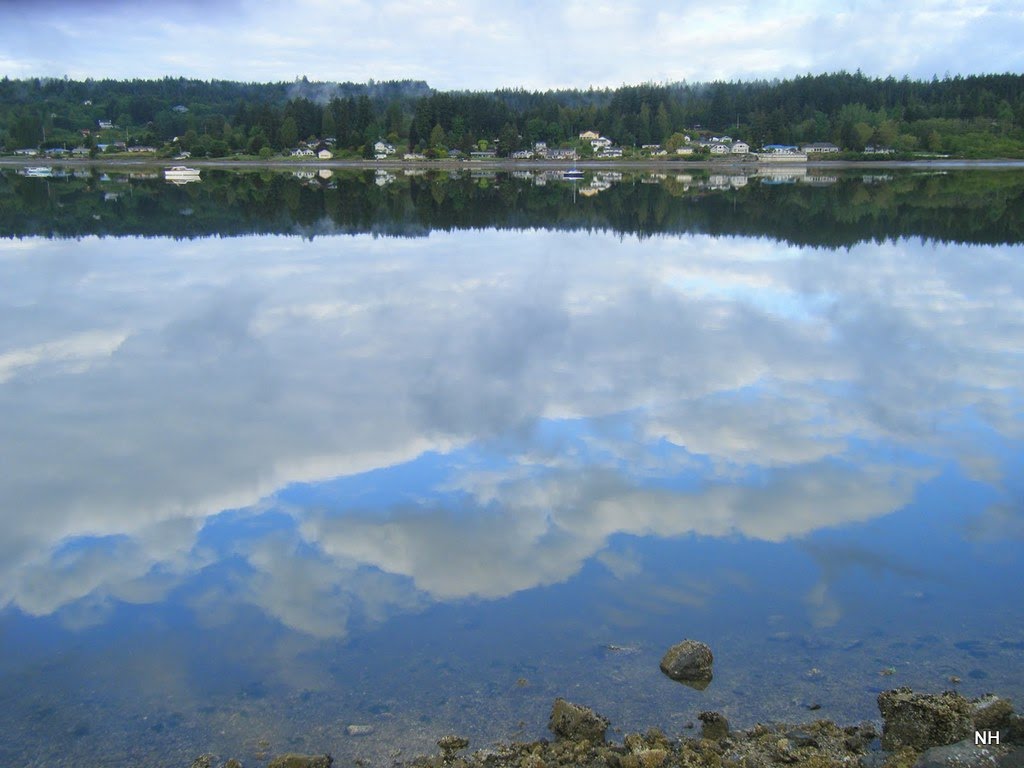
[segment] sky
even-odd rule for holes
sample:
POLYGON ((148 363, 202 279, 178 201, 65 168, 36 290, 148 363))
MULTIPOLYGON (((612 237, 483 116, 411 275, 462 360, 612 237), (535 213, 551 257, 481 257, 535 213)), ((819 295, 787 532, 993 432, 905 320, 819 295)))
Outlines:
POLYGON ((899 0, 762 0, 758 2, 676 0, 570 0, 564 3, 529 0, 293 0, 285 4, 250 0, 164 0, 158 4, 119 0, 0 0, 0 77, 143 78, 170 76, 267 82, 291 81, 304 76, 316 81, 423 80, 438 89, 616 87, 624 84, 774 78, 858 69, 868 75, 925 78, 948 74, 1024 72, 1024 3, 1020 0, 899 0))

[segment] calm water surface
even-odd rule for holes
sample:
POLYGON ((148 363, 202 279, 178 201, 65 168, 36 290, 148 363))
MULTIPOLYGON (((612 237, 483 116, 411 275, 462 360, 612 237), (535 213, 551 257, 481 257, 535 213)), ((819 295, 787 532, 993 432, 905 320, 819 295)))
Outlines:
POLYGON ((701 710, 718 709, 742 727, 760 720, 875 719, 877 692, 898 685, 976 695, 989 690, 1024 701, 1024 177, 1014 173, 846 178, 589 177, 578 187, 544 177, 296 177, 207 173, 188 188, 99 172, 47 179, 0 176, 0 524, 0 766, 185 766, 205 751, 259 766, 283 751, 323 751, 382 764, 430 750, 440 734, 463 732, 480 748, 497 739, 542 737, 556 695, 594 706, 623 731, 656 724, 679 735, 701 710), (702 693, 667 680, 657 668, 664 649, 686 636, 707 641, 715 652, 715 681, 702 693), (372 735, 349 736, 351 724, 374 726, 372 735))

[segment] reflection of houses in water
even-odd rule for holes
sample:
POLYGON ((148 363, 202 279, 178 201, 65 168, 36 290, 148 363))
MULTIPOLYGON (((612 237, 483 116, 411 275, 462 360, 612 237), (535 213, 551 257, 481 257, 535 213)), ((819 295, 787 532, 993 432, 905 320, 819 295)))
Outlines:
POLYGON ((591 181, 589 185, 580 189, 580 194, 587 197, 594 196, 612 187, 612 183, 604 178, 594 177, 591 181))
POLYGON ((759 167, 755 175, 764 184, 786 184, 795 183, 807 174, 807 167, 797 166, 788 166, 786 167, 759 167))
POLYGON ((473 170, 470 175, 472 179, 496 179, 498 174, 494 171, 486 170, 473 170))
POLYGON ((653 172, 641 178, 641 183, 646 184, 659 184, 668 178, 667 174, 663 173, 653 173, 653 172))
POLYGON ((511 172, 511 177, 520 179, 529 180, 534 179, 534 174, 530 171, 526 170, 515 170, 511 172))
POLYGON ((302 180, 310 180, 316 178, 316 172, 309 170, 300 170, 298 171, 293 171, 292 174, 295 177, 302 180))
POLYGON ((333 175, 333 171, 330 169, 320 169, 317 173, 320 179, 326 180, 331 178, 333 175))
POLYGON ((374 183, 378 186, 383 187, 394 182, 396 179, 395 175, 382 169, 378 169, 375 174, 374 183))
POLYGON ((408 168, 403 170, 403 175, 408 177, 417 176, 426 176, 426 170, 422 169, 410 169, 408 168))
POLYGON ((708 177, 707 188, 711 190, 721 190, 728 189, 730 186, 728 176, 721 174, 713 174, 708 177))
POLYGON ((838 181, 838 176, 830 175, 808 175, 800 179, 801 183, 805 183, 814 186, 828 186, 834 184, 838 181))
MULTIPOLYGON (((701 185, 710 190, 724 190, 732 188, 738 188, 746 186, 748 182, 749 176, 742 174, 733 174, 729 175, 721 174, 713 174, 708 177, 707 182, 701 185)), ((684 175, 677 177, 677 181, 683 179, 690 180, 689 176, 684 175)), ((688 181, 683 182, 688 184, 688 181)))
POLYGON ((893 180, 893 176, 890 174, 866 174, 861 177, 861 181, 866 184, 873 184, 889 182, 893 180))
POLYGON ((586 197, 591 197, 599 193, 611 188, 613 184, 622 181, 622 174, 619 172, 609 171, 595 173, 588 186, 584 187, 579 190, 580 194, 586 197))

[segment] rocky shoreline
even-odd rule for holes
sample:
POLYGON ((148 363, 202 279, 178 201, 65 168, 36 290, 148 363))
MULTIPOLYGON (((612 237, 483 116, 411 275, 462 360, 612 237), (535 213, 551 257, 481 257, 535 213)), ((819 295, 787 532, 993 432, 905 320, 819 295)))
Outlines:
MULTIPOLYGON (((610 721, 588 707, 559 698, 553 703, 548 726, 555 738, 526 742, 511 742, 466 753, 471 741, 455 734, 438 739, 438 752, 393 764, 397 768, 667 768, 889 768, 1021 768, 1024 764, 1024 717, 1015 713, 1010 701, 991 694, 970 700, 952 690, 936 694, 916 693, 905 687, 880 693, 878 703, 883 725, 880 732, 872 722, 842 726, 824 719, 802 724, 757 725, 747 730, 731 730, 725 717, 716 711, 699 713, 700 735, 689 736, 670 735, 657 728, 625 735, 621 743, 606 741, 610 721)), ((270 761, 267 768, 330 768, 337 764, 330 755, 285 754, 270 761)), ((237 759, 222 761, 210 754, 195 759, 190 768, 245 768, 237 759)), ((358 760, 350 765, 370 765, 358 760)))

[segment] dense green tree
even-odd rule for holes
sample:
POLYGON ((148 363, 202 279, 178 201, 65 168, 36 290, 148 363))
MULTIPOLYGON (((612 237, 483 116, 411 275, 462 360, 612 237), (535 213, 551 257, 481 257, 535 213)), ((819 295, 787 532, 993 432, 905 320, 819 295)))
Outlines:
POLYGON ((298 127, 294 118, 289 116, 282 122, 280 130, 280 145, 285 148, 294 147, 298 141, 299 131, 298 127))
POLYGON ((433 148, 438 149, 446 146, 446 139, 445 132, 439 122, 433 128, 430 133, 429 145, 433 148))

